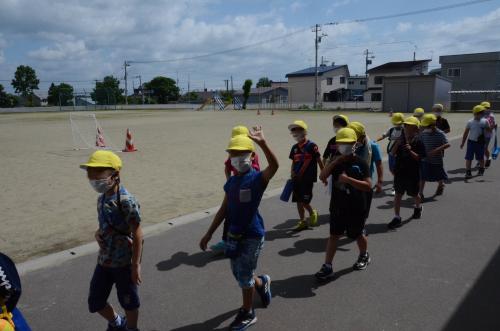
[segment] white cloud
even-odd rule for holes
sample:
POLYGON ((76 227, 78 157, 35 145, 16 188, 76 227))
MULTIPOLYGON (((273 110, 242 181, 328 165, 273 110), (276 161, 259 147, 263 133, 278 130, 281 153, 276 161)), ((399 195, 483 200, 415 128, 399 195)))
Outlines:
POLYGON ((45 46, 33 51, 30 51, 28 54, 31 58, 39 60, 50 61, 54 61, 71 60, 78 59, 86 55, 88 51, 83 40, 78 40, 76 41, 69 41, 59 42, 55 43, 54 47, 49 47, 45 46))
POLYGON ((304 7, 304 3, 300 1, 295 1, 290 4, 290 10, 295 13, 304 7))
POLYGON ((399 22, 396 28, 397 31, 402 33, 405 32, 406 32, 412 29, 413 25, 411 22, 399 22))

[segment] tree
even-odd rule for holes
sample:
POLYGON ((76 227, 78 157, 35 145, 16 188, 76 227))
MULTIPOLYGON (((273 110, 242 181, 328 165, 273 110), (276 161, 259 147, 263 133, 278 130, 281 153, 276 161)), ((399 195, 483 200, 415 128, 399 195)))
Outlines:
POLYGON ((101 82, 97 81, 94 89, 91 95, 92 100, 101 105, 110 105, 124 102, 124 98, 123 94, 124 90, 119 88, 120 83, 118 79, 112 76, 106 76, 101 82))
POLYGON ((243 87, 242 86, 244 99, 243 102, 243 109, 246 109, 246 105, 250 94, 251 87, 253 83, 252 80, 248 79, 246 80, 245 81, 243 87))
POLYGON ((18 98, 12 94, 6 93, 2 84, 0 84, 0 108, 9 108, 17 106, 19 102, 18 98))
POLYGON ((54 106, 71 106, 73 97, 73 88, 71 85, 64 83, 60 83, 58 86, 52 83, 49 88, 48 92, 48 96, 47 100, 49 105, 54 106))
POLYGON ((37 78, 35 70, 29 66, 22 65, 17 67, 14 78, 11 83, 14 88, 16 93, 19 93, 24 96, 28 96, 33 94, 33 90, 37 90, 38 88, 39 81, 37 78))
POLYGON ((256 85, 257 88, 262 87, 271 87, 271 82, 268 77, 261 77, 258 81, 256 85))
POLYGON ((176 85, 176 83, 173 79, 166 77, 161 76, 157 76, 149 82, 144 83, 144 88, 147 90, 152 90, 152 96, 156 99, 157 103, 161 104, 166 103, 169 101, 174 101, 178 100, 180 95, 179 93, 179 89, 176 85))

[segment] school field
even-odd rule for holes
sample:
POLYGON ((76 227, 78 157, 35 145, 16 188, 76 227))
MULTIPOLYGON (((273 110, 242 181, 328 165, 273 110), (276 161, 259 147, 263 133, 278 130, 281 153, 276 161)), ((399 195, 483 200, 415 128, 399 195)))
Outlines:
MULTIPOLYGON (((270 185, 270 189, 281 187, 289 175, 288 153, 293 143, 286 126, 295 119, 303 119, 309 124, 310 138, 323 149, 333 133, 331 119, 335 112, 302 112, 279 111, 273 116, 266 110, 259 117, 255 111, 232 112, 194 111, 116 111, 112 112, 97 112, 96 116, 105 133, 116 147, 123 148, 125 141, 125 130, 130 127, 138 151, 134 153, 121 153, 124 163, 122 175, 123 182, 130 191, 136 195, 142 206, 144 224, 148 225, 165 221, 171 218, 215 206, 221 201, 224 181, 223 164, 226 157, 225 149, 232 127, 239 124, 250 126, 262 125, 271 147, 278 155, 281 165, 279 172, 270 185)), ((27 114, 0 114, 0 181, 2 185, 0 192, 0 203, 2 208, 0 246, 4 252, 19 262, 91 241, 96 227, 96 195, 89 185, 84 172, 77 167, 86 160, 91 151, 87 150, 74 151, 68 113, 31 113, 27 114)), ((370 136, 374 138, 390 127, 388 114, 370 113, 347 113, 352 120, 358 120, 366 124, 370 136)), ((451 136, 462 134, 468 114, 447 114, 453 129, 451 136)))

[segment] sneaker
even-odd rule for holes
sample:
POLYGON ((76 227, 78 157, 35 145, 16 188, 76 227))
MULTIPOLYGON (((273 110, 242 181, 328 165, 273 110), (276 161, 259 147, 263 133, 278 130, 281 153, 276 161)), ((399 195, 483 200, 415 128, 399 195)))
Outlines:
POLYGON ((414 211, 412 217, 414 219, 420 219, 422 215, 423 209, 423 207, 421 206, 418 208, 414 208, 414 211))
POLYGON ((332 266, 328 266, 327 264, 323 264, 320 270, 320 271, 315 274, 315 277, 319 280, 325 281, 334 276, 334 274, 332 266))
POLYGON ((363 254, 359 255, 357 262, 353 265, 353 269, 356 270, 363 270, 367 268, 368 264, 370 264, 371 260, 370 256, 367 251, 365 254, 363 254))
POLYGON ((387 226, 390 229, 394 229, 398 227, 402 224, 402 221, 400 216, 395 216, 392 220, 387 226))
POLYGON ((308 228, 308 225, 306 221, 304 220, 300 220, 296 226, 293 230, 299 232, 297 231, 301 231, 304 230, 308 228))
POLYGON ((257 320, 254 309, 250 310, 252 311, 247 311, 242 308, 241 307, 235 319, 230 325, 230 329, 235 331, 239 331, 248 329, 251 325, 255 324, 257 320))
POLYGON ((440 196, 443 195, 444 191, 444 187, 446 186, 442 185, 439 185, 437 189, 435 194, 436 196, 440 196))
POLYGON ((225 249, 225 242, 226 241, 222 240, 221 241, 209 247, 213 251, 217 251, 217 252, 226 250, 225 249))
POLYGON ((314 209, 310 217, 310 224, 312 227, 316 227, 318 224, 318 212, 315 210, 314 209))
POLYGON ((121 324, 118 326, 112 326, 112 325, 108 323, 108 326, 107 331, 127 331, 126 323, 126 317, 122 316, 121 317, 121 324))
POLYGON ((491 159, 487 159, 485 162, 485 167, 488 168, 490 167, 491 163, 491 159))
POLYGON ((470 179, 472 178, 472 174, 471 170, 467 170, 466 172, 465 179, 470 179))
POLYGON ((391 196, 395 196, 396 194, 395 188, 393 188, 395 187, 391 188, 391 190, 389 194, 391 196))
POLYGON ((479 168, 478 172, 478 176, 483 176, 485 171, 485 168, 479 168))
POLYGON ((270 303, 272 298, 271 287, 271 280, 270 276, 266 275, 262 275, 258 277, 262 280, 262 287, 260 287, 256 288, 257 291, 261 298, 262 303, 265 309, 266 308, 267 308, 270 303))

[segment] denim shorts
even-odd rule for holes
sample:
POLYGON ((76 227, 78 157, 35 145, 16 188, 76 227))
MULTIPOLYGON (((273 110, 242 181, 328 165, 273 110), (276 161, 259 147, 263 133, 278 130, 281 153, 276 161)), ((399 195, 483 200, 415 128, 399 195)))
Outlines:
POLYGON ((131 273, 131 266, 119 267, 114 268, 97 265, 91 281, 88 302, 89 312, 94 313, 100 311, 106 306, 112 288, 114 284, 116 287, 118 299, 123 309, 131 311, 139 308, 140 304, 137 286, 132 282, 131 273))
POLYGON ((394 155, 390 154, 388 156, 388 163, 390 171, 393 172, 395 171, 396 157, 394 155))
POLYGON ((241 251, 240 255, 236 258, 230 259, 231 267, 232 272, 240 287, 245 289, 254 287, 255 282, 253 277, 257 266, 257 261, 264 244, 264 237, 260 238, 251 238, 243 239, 241 243, 241 251))

